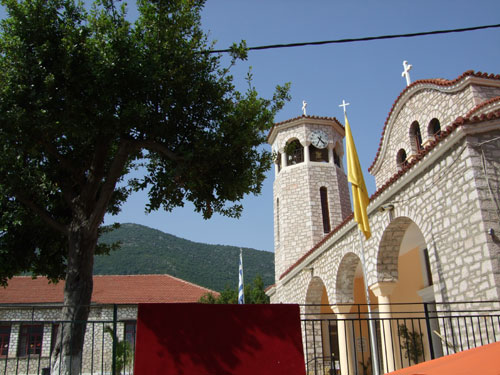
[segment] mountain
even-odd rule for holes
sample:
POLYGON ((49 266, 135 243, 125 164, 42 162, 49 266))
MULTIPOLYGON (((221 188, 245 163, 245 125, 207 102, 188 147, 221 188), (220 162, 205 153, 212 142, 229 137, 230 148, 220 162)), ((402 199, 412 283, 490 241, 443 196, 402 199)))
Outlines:
MULTIPOLYGON (((238 283, 239 247, 220 245, 213 245, 194 242, 141 225, 127 223, 112 231, 101 236, 100 242, 109 243, 121 241, 121 248, 106 255, 95 256, 94 274, 98 275, 161 274, 168 274, 217 291, 222 291, 227 285, 231 288, 236 288, 238 283)), ((274 254, 269 252, 243 248, 243 255, 244 277, 246 282, 251 282, 257 274, 261 276, 266 286, 274 284, 274 254)))

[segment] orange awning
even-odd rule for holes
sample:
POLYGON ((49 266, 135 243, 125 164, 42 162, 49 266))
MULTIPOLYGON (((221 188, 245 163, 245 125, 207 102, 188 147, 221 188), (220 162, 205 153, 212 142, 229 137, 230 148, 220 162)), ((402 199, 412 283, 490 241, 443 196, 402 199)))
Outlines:
POLYGON ((392 372, 386 375, 500 375, 500 342, 490 344, 446 356, 392 372))

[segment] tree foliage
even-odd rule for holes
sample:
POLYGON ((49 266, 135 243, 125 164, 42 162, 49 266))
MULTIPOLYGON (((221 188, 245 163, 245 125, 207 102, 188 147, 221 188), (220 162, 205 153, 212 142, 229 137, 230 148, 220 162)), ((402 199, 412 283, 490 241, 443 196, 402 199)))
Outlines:
MULTIPOLYGON (((265 293, 264 283, 260 275, 257 275, 251 284, 244 285, 244 290, 245 304, 266 304, 270 303, 270 299, 265 293)), ((238 304, 238 289, 227 287, 217 296, 211 293, 207 293, 202 296, 199 301, 200 303, 215 304, 238 304)))
MULTIPOLYGON (((261 98, 250 84, 246 93, 236 90, 228 70, 221 67, 219 55, 206 53, 211 47, 200 26, 200 12, 205 0, 137 0, 139 18, 133 23, 126 20, 124 7, 115 0, 97 0, 89 11, 76 0, 0 0, 8 15, 0 25, 0 282, 5 284, 10 277, 24 271, 45 275, 53 279, 66 278, 63 319, 86 322, 92 291, 92 267, 94 254, 109 251, 109 246, 96 246, 105 213, 116 213, 133 190, 147 189, 149 198, 146 210, 164 209, 168 211, 188 201, 207 219, 215 212, 232 217, 240 215, 242 207, 238 202, 248 193, 260 193, 266 170, 270 169, 270 154, 259 146, 265 141, 265 133, 272 125, 274 115, 288 98, 287 87, 278 87, 272 100, 261 98), (128 172, 142 164, 146 171, 144 178, 129 181, 123 180, 128 172)), ((61 357, 78 370, 85 325, 77 325, 62 339, 66 351, 61 357)), ((233 58, 243 57, 240 46, 233 47, 233 58)))
MULTIPOLYGON (((146 210, 172 209, 189 200, 206 219, 216 212, 237 218, 242 208, 238 202, 246 193, 260 193, 265 171, 270 167, 270 154, 259 147, 265 140, 265 132, 272 124, 274 115, 287 98, 287 88, 279 87, 273 100, 261 99, 252 86, 244 94, 235 90, 231 77, 220 65, 220 56, 202 53, 211 48, 200 27, 200 11, 204 1, 138 1, 140 16, 133 25, 126 20, 124 10, 110 0, 99 0, 89 12, 80 4, 69 0, 29 1, 1 0, 10 15, 2 23, 0 50, 0 145, 2 152, 0 163, 0 202, 1 258, 0 278, 3 284, 10 277, 22 271, 44 274, 54 279, 62 278, 66 270, 69 228, 76 222, 94 232, 98 229, 106 212, 116 213, 132 190, 148 189, 149 199, 146 210), (127 172, 140 163, 145 164, 146 176, 140 180, 122 181, 127 172)), ((106 252, 110 248, 103 245, 96 252, 106 252)))

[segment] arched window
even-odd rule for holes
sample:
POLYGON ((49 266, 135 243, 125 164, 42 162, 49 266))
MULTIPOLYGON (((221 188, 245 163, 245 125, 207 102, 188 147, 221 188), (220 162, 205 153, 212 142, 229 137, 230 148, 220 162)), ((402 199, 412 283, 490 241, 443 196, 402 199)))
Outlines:
POLYGON ((319 162, 328 162, 328 149, 326 148, 321 149, 317 148, 311 144, 312 145, 309 145, 310 156, 310 160, 312 161, 319 162))
POLYGON ((408 164, 407 159, 407 155, 405 150, 404 149, 400 149, 397 154, 397 162, 398 168, 402 168, 408 164))
POLYGON ((329 211, 328 206, 328 202, 327 191, 326 187, 321 187, 320 190, 321 208, 322 212, 323 226, 324 233, 329 233, 331 229, 330 224, 329 211))
POLYGON ((275 158, 276 166, 278 170, 279 173, 281 170, 281 154, 282 153, 278 152, 275 154, 275 158))
POLYGON ((437 118, 433 118, 430 122, 428 126, 428 135, 431 136, 436 136, 440 134, 441 133, 441 129, 439 120, 437 118))
POLYGON ((340 159, 340 157, 336 150, 334 148, 333 152, 334 164, 340 168, 341 168, 340 159))
POLYGON ((304 162, 304 151, 303 147, 300 142, 296 139, 295 139, 287 143, 285 152, 286 152, 288 163, 288 165, 292 165, 304 162))
POLYGON ((410 135, 412 143, 415 152, 419 152, 422 148, 422 137, 421 135, 419 123, 415 121, 411 124, 410 131, 410 135))

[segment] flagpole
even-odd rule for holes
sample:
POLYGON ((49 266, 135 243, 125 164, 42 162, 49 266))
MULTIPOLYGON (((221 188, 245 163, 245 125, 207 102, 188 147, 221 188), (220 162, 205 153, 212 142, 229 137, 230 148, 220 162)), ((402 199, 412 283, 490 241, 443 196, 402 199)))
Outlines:
POLYGON ((361 259, 363 271, 363 275, 366 297, 367 306, 368 310, 368 316, 369 320, 368 323, 370 335, 370 343, 372 359, 373 367, 372 371, 373 375, 379 375, 379 364, 377 347, 375 322, 373 318, 371 307, 367 277, 367 272, 366 268, 365 255, 364 243, 361 235, 361 231, 358 230, 359 239, 361 247, 361 259))
POLYGON ((371 234, 367 212, 367 208, 369 200, 361 168, 346 113, 346 107, 351 103, 346 103, 344 99, 339 107, 343 107, 345 119, 346 139, 346 149, 348 180, 351 184, 354 210, 354 219, 358 224, 358 232, 361 250, 361 258, 368 314, 368 325, 370 337, 370 343, 372 362, 373 366, 372 371, 372 375, 379 375, 379 362, 377 346, 375 323, 372 316, 371 306, 368 286, 364 244, 363 240, 361 236, 361 230, 364 234, 366 239, 370 238, 371 234))
POLYGON ((244 298, 244 288, 243 269, 242 254, 242 250, 240 247, 239 271, 239 276, 238 295, 238 304, 243 304, 245 303, 244 298))

